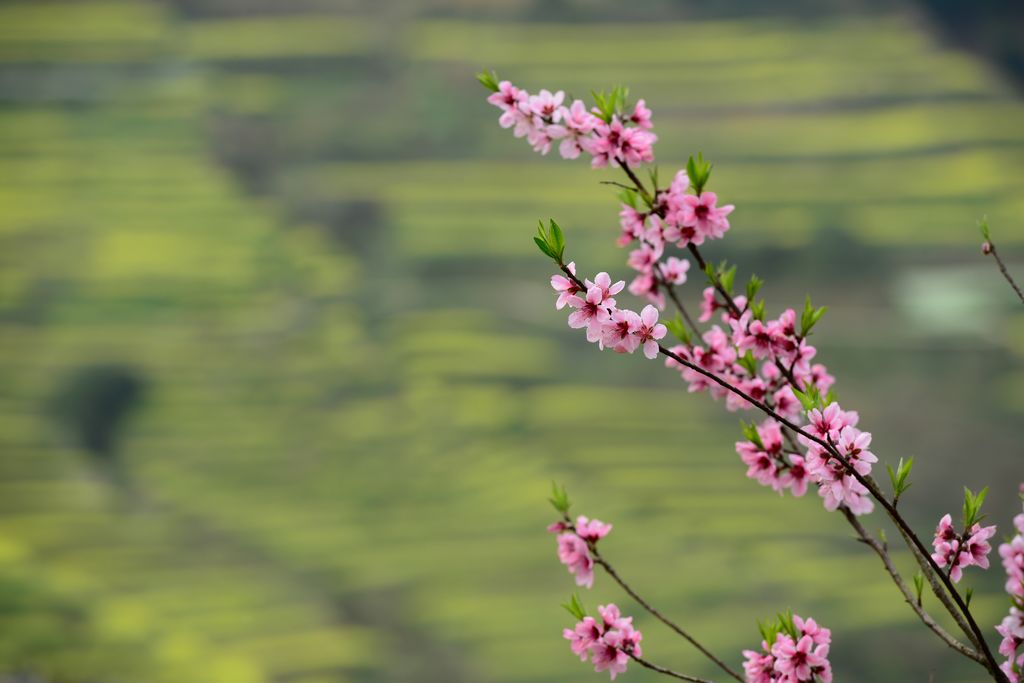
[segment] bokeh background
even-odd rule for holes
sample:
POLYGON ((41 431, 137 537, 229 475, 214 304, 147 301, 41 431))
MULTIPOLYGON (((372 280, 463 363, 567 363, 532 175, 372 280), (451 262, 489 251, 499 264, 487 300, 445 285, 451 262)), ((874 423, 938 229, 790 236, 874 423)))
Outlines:
MULTIPOLYGON (((683 2, 248 0, 21 2, 0 5, 0 680, 36 683, 550 682, 599 680, 559 639, 572 582, 555 558, 546 496, 552 479, 566 483, 580 510, 616 524, 605 552, 640 590, 731 661, 759 640, 755 620, 790 607, 833 628, 837 680, 965 682, 981 678, 920 628, 872 557, 816 499, 782 499, 746 479, 735 452, 736 418, 643 358, 601 354, 566 327, 546 283, 550 269, 529 241, 537 218, 555 217, 566 229, 572 255, 590 271, 625 272, 608 172, 535 154, 500 128, 472 73, 489 67, 529 89, 560 88, 579 94, 624 83, 652 106, 663 175, 699 150, 715 161, 714 189, 737 206, 729 238, 706 249, 766 278, 770 312, 801 303, 806 291, 831 309, 815 336, 845 404, 858 408, 884 462, 914 454, 918 466, 905 504, 926 535, 941 512, 958 509, 961 485, 990 486, 992 519, 1008 527, 1022 468, 1024 316, 991 262, 979 255, 976 221, 986 213, 1005 258, 1024 276, 1024 120, 1021 4, 1009 2, 683 2)), ((640 614, 650 659, 694 674, 715 676, 695 653, 640 614)), ((980 623, 996 624, 1005 610, 999 569, 969 572, 980 623)), ((635 606, 601 577, 584 602, 635 606)))

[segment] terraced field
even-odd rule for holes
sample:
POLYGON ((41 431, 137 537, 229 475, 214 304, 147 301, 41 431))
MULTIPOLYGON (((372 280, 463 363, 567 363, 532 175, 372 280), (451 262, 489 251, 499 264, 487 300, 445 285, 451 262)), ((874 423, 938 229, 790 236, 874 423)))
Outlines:
MULTIPOLYGON (((535 219, 554 215, 567 228, 573 254, 593 268, 621 269, 606 173, 536 156, 498 129, 470 74, 485 65, 532 88, 556 85, 579 93, 623 81, 654 108, 662 167, 673 168, 698 147, 717 162, 715 186, 738 207, 728 245, 769 275, 772 302, 798 302, 808 288, 834 308, 821 333, 823 352, 887 458, 918 453, 922 529, 957 495, 959 481, 942 477, 971 453, 972 486, 994 481, 993 507, 1006 515, 1018 480, 1024 326, 993 270, 976 256, 975 219, 986 212, 1011 259, 1024 243, 1024 102, 980 62, 937 44, 909 13, 872 19, 685 22, 621 27, 417 18, 412 12, 192 18, 162 5, 130 2, 22 3, 0 5, 0 670, 57 680, 240 683, 355 681, 591 681, 558 637, 570 582, 555 562, 544 499, 551 479, 565 481, 585 511, 616 523, 606 551, 636 585, 723 653, 755 644, 755 619, 790 606, 833 626, 839 680, 920 680, 926 659, 940 682, 973 678, 917 629, 874 563, 813 500, 782 500, 746 480, 732 450, 736 423, 707 400, 689 396, 655 364, 585 350, 547 303, 546 270, 527 241, 535 219), (145 381, 145 395, 111 460, 78 446, 51 408, 76 369, 113 363, 128 367, 145 381)), ((641 616, 646 648, 656 660, 702 676, 714 672, 641 616)), ((1004 607, 993 575, 975 598, 982 623, 996 623, 1004 607)), ((588 604, 623 598, 600 580, 588 604)))

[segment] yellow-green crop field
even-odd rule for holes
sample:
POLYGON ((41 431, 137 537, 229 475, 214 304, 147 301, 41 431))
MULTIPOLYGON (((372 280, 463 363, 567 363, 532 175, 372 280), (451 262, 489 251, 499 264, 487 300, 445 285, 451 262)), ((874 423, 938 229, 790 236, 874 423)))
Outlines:
MULTIPOLYGON (((780 275, 766 287, 771 310, 801 302, 805 289, 834 310, 821 326, 821 357, 840 371, 840 391, 860 408, 884 462, 916 451, 923 479, 908 497, 925 531, 939 509, 955 509, 963 451, 979 435, 994 445, 971 461, 992 485, 996 510, 1008 513, 1021 471, 1014 425, 1022 413, 1024 329, 995 271, 977 255, 976 219, 986 213, 1011 262, 1024 244, 1024 102, 1001 76, 975 57, 940 44, 911 14, 810 21, 733 20, 616 26, 419 17, 408 9, 198 18, 152 2, 19 2, 0 4, 0 673, 35 672, 48 681, 162 683, 489 682, 596 680, 559 637, 572 582, 556 561, 545 499, 552 479, 567 483, 582 512, 615 522, 605 552, 638 588, 732 661, 759 639, 755 620, 790 607, 832 626, 838 680, 973 680, 973 673, 920 631, 877 565, 816 499, 782 499, 748 481, 734 452, 735 418, 703 396, 692 396, 655 362, 599 354, 566 329, 529 238, 537 218, 558 218, 584 270, 622 269, 609 172, 538 155, 500 129, 471 74, 486 66, 532 89, 560 87, 578 94, 623 82, 654 109, 661 172, 667 175, 698 149, 715 161, 714 190, 738 207, 722 257, 734 246, 780 275), (116 472, 71 441, 48 407, 75 368, 110 362, 132 367, 147 381, 144 401, 121 435, 116 472), (963 275, 963 306, 992 328, 942 338, 945 273, 963 275), (855 242, 865 276, 833 281, 825 254, 835 233, 855 242), (904 270, 924 284, 907 306, 936 304, 935 315, 915 328, 896 291, 904 270)), ((715 672, 643 614, 637 617, 650 658, 698 676, 715 672)), ((995 624, 1004 610, 995 569, 973 598, 982 624, 995 624)), ((630 602, 601 577, 585 603, 630 602)))

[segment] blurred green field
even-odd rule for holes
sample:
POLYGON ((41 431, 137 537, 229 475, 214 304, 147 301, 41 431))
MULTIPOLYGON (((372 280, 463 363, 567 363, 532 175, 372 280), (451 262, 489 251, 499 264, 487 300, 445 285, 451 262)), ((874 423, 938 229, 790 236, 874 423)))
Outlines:
MULTIPOLYGON (((160 3, 5 2, 0 13, 0 673, 33 672, 47 680, 221 683, 594 680, 559 638, 571 582, 555 560, 545 499, 551 479, 565 481, 585 512, 616 523, 606 551, 630 580, 718 651, 734 653, 757 642, 756 620, 788 606, 832 626, 839 680, 971 680, 974 674, 919 631, 871 558, 815 500, 782 500, 746 480, 734 452, 735 417, 684 389, 656 364, 594 353, 551 311, 546 269, 527 239, 536 218, 554 216, 567 228, 573 254, 590 269, 622 269, 607 173, 536 156, 501 129, 470 74, 486 65, 532 89, 555 85, 578 93, 626 81, 653 109, 664 171, 699 148, 716 161, 715 188, 738 207, 728 243, 769 275, 770 304, 798 303, 807 289, 834 309, 822 332, 822 354, 869 425, 884 459, 918 453, 922 480, 911 496, 925 530, 938 510, 954 508, 958 482, 942 479, 971 454, 973 486, 992 481, 995 510, 1011 511, 1019 467, 1020 365, 1024 334, 995 272, 978 257, 974 222, 986 213, 1011 260, 1024 245, 1024 100, 980 60, 938 44, 910 13, 852 19, 558 25, 421 17, 408 10, 195 18, 160 3), (53 417, 51 403, 76 368, 111 362, 135 369, 147 382, 145 401, 123 435, 116 466, 98 464, 53 417), (967 331, 943 337, 950 303, 941 282, 958 272, 967 331)), ((640 615, 651 659, 699 675, 714 672, 640 615)), ((979 582, 978 621, 994 625, 1004 609, 995 574, 979 582)), ((627 601, 602 580, 585 602, 627 601)))

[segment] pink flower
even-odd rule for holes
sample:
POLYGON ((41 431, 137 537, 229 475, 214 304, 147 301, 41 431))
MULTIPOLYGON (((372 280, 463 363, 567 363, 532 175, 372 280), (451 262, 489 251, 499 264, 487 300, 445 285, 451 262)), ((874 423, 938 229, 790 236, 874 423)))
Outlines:
POLYGON ((528 100, 528 107, 531 112, 547 120, 552 123, 557 123, 561 118, 561 104, 564 98, 564 91, 559 91, 553 94, 546 89, 542 89, 537 95, 530 96, 528 100))
POLYGON ((560 561, 567 566, 569 572, 575 575, 575 580, 578 586, 592 587, 594 575, 593 570, 594 564, 586 542, 574 533, 563 533, 557 537, 558 545, 558 556, 560 561))
POLYGON ((714 192, 704 192, 700 196, 688 195, 684 196, 682 205, 680 209, 678 221, 681 226, 694 228, 697 233, 713 239, 721 238, 730 227, 727 217, 736 208, 732 205, 716 207, 717 197, 714 192))
POLYGON ((600 272, 595 277, 593 281, 588 280, 584 281, 588 288, 592 287, 596 287, 600 288, 602 295, 606 301, 623 290, 625 283, 624 281, 618 281, 613 284, 609 275, 607 272, 600 272))
POLYGON ((587 111, 585 104, 580 100, 575 100, 568 109, 563 107, 561 111, 561 118, 565 132, 559 150, 562 157, 568 159, 576 159, 584 149, 583 140, 591 134, 594 128, 600 120, 587 111))
POLYGON ((774 643, 761 642, 761 651, 743 650, 745 659, 744 668, 746 683, 832 683, 832 671, 828 656, 830 645, 830 631, 817 626, 811 618, 806 621, 794 614, 792 620, 795 632, 781 623, 782 630, 776 634, 774 643))
MULTIPOLYGON (((962 577, 963 569, 970 566, 977 566, 987 570, 989 564, 988 556, 991 551, 991 546, 988 541, 995 535, 996 526, 981 527, 980 524, 975 524, 961 536, 952 525, 951 515, 947 514, 940 519, 935 532, 933 543, 934 552, 931 557, 939 567, 950 567, 950 578, 957 583, 962 577)), ((1002 546, 1000 552, 1002 556, 1002 546)))
POLYGON ((714 287, 706 287, 702 293, 701 314, 699 318, 699 322, 705 322, 711 319, 715 312, 720 306, 717 301, 716 296, 716 291, 714 287))
POLYGON ((803 636, 795 644, 792 638, 780 634, 772 649, 772 654, 776 657, 775 670, 795 681, 811 681, 814 677, 830 667, 827 657, 829 649, 829 644, 815 645, 811 636, 803 636))
POLYGON ((802 497, 806 492, 808 485, 811 480, 811 476, 805 466, 805 459, 801 456, 789 455, 790 465, 779 477, 779 484, 784 488, 790 489, 793 497, 802 497))
POLYGON ((593 168, 605 167, 611 163, 621 162, 633 167, 641 163, 653 161, 653 143, 657 140, 657 136, 643 129, 625 127, 620 119, 615 115, 610 123, 598 122, 594 131, 594 136, 587 141, 585 149, 593 156, 592 163, 593 168))
POLYGON ((662 247, 658 246, 653 246, 647 243, 643 243, 640 248, 631 252, 627 264, 633 269, 644 273, 650 272, 658 261, 663 251, 662 247))
POLYGON ((650 109, 646 107, 645 100, 641 99, 635 103, 633 114, 629 117, 629 121, 634 124, 643 129, 650 129, 652 126, 651 117, 652 113, 650 109))
POLYGON ((632 627, 632 617, 622 617, 617 605, 598 606, 600 620, 587 616, 577 623, 573 629, 563 629, 563 637, 569 640, 573 652, 583 660, 590 656, 596 672, 609 671, 611 679, 624 672, 632 655, 642 656, 641 642, 642 634, 632 627))
POLYGON ((563 637, 570 640, 571 649, 573 653, 580 657, 581 661, 585 661, 589 652, 591 647, 598 641, 603 631, 592 617, 587 616, 577 623, 573 629, 563 629, 563 637))
POLYGON ((686 282, 687 277, 687 273, 690 267, 689 261, 672 256, 660 265, 661 278, 667 283, 674 285, 680 285, 686 282))
POLYGON ((838 443, 836 445, 840 454, 844 455, 853 468, 859 473, 866 476, 871 472, 871 464, 877 462, 877 457, 867 449, 871 442, 871 433, 862 432, 854 427, 846 426, 840 430, 838 443))
MULTIPOLYGON (((562 275, 553 275, 551 278, 551 285, 554 290, 559 293, 556 303, 556 309, 561 310, 570 301, 572 297, 579 293, 580 287, 571 279, 562 275)), ((566 267, 574 276, 576 272, 575 262, 570 262, 566 267)))
POLYGON ((665 298, 660 289, 660 282, 653 274, 653 272, 638 274, 631 282, 628 289, 631 294, 639 297, 643 297, 655 305, 659 310, 664 308, 665 302, 665 298))
MULTIPOLYGON (((503 112, 519 109, 527 103, 529 96, 527 92, 516 87, 506 80, 499 82, 499 90, 488 96, 487 101, 503 110, 503 112)), ((502 127, 506 128, 510 126, 502 124, 502 127)))
POLYGON ((643 348, 645 356, 649 359, 655 359, 659 352, 658 340, 664 338, 667 333, 667 329, 665 325, 658 323, 659 312, 654 306, 648 305, 640 313, 640 324, 634 333, 643 348))
POLYGON ((755 358, 763 359, 772 356, 776 347, 780 340, 779 334, 773 327, 755 319, 751 321, 744 332, 740 332, 736 338, 737 351, 742 355, 750 351, 755 358))
POLYGON ((631 353, 636 350, 640 343, 639 339, 636 335, 642 323, 639 315, 633 311, 623 309, 612 312, 602 327, 602 344, 620 353, 631 353))
POLYGON ((578 296, 571 296, 568 300, 569 305, 575 309, 569 316, 568 321, 569 326, 574 329, 587 328, 587 335, 588 341, 595 342, 601 340, 602 326, 609 318, 608 307, 614 307, 616 300, 605 297, 600 287, 592 286, 587 291, 585 299, 578 296))
POLYGON ((623 204, 619 214, 622 233, 616 242, 620 246, 624 246, 637 239, 641 238, 644 233, 644 228, 645 214, 643 214, 627 204, 623 204))
POLYGON ((576 524, 576 532, 584 541, 596 542, 607 535, 612 530, 612 525, 604 523, 596 519, 592 520, 585 516, 580 515, 577 519, 576 524))

